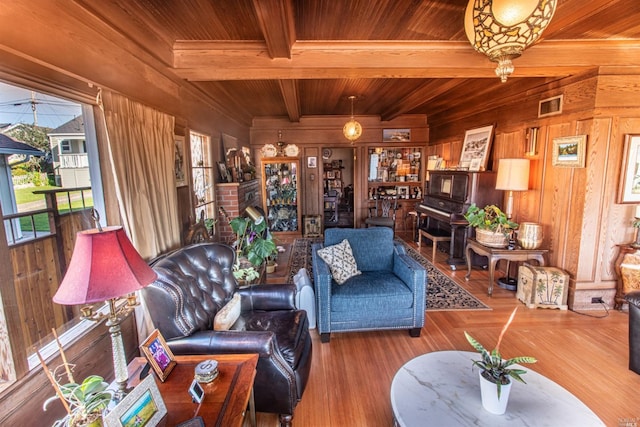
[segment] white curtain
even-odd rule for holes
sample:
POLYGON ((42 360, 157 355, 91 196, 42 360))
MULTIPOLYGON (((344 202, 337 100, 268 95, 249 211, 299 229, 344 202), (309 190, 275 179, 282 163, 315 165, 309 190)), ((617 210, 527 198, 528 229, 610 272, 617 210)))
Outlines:
POLYGON ((123 226, 134 246, 144 259, 150 259, 180 245, 180 228, 178 215, 174 168, 174 118, 115 93, 102 91, 102 102, 108 137, 108 152, 115 183, 116 194, 123 226))

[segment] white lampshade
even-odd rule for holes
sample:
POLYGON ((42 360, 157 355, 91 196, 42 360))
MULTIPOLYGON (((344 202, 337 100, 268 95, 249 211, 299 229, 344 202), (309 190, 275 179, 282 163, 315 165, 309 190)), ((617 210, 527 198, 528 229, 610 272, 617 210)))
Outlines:
POLYGON ((513 159, 499 159, 498 170, 496 181, 496 189, 500 190, 521 191, 528 191, 530 164, 529 159, 511 158, 513 159))

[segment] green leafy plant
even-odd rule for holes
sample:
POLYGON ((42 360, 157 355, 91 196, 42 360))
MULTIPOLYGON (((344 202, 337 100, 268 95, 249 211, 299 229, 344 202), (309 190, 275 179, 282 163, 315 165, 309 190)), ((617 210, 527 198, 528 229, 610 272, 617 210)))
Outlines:
POLYGON ((271 234, 267 228, 266 221, 262 218, 255 222, 251 218, 237 217, 230 221, 230 225, 237 238, 233 244, 239 256, 244 257, 254 266, 258 267, 263 264, 268 257, 273 255, 277 255, 277 246, 271 234))
POLYGON ((471 227, 488 230, 499 233, 509 234, 513 230, 517 228, 518 224, 509 220, 504 212, 495 205, 488 205, 481 209, 473 203, 469 207, 464 216, 471 227))
POLYGON ((509 326, 512 322, 515 316, 518 307, 516 307, 501 331, 496 347, 490 352, 484 348, 485 347, 472 337, 465 331, 464 333, 466 338, 473 348, 481 354, 482 359, 472 361, 474 366, 479 367, 482 371, 482 376, 497 385, 497 393, 499 399, 501 392, 501 386, 509 383, 511 378, 523 383, 526 382, 520 377, 527 372, 523 369, 513 368, 509 367, 515 364, 532 363, 538 362, 534 357, 526 356, 513 357, 505 360, 500 353, 499 348, 503 338, 509 326))
POLYGON ((80 384, 73 382, 62 384, 56 381, 57 394, 49 398, 44 402, 43 407, 45 411, 50 403, 59 399, 64 399, 68 412, 66 416, 54 423, 54 427, 61 426, 89 426, 101 419, 103 410, 107 408, 112 398, 112 393, 106 389, 110 386, 102 377, 95 375, 91 375, 83 380, 80 384))
POLYGON ((239 263, 235 263, 233 269, 233 274, 236 280, 243 280, 248 283, 258 278, 260 275, 256 268, 252 266, 246 267, 242 267, 239 263))

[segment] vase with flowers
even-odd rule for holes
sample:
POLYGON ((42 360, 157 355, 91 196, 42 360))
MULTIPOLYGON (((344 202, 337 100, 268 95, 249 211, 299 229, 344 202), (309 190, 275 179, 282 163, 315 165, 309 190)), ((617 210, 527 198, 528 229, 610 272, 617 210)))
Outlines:
POLYGON ((494 349, 490 351, 486 350, 481 344, 465 331, 464 333, 467 340, 481 355, 481 360, 476 360, 472 361, 473 365, 480 368, 479 375, 481 387, 481 394, 483 407, 488 411, 495 414, 505 414, 512 379, 525 383, 521 376, 527 372, 523 369, 514 366, 515 364, 530 363, 534 363, 537 361, 534 357, 526 356, 515 357, 507 359, 503 359, 499 349, 503 338, 509 326, 512 322, 515 316, 518 307, 516 307, 511 314, 507 322, 502 329, 496 345, 494 349))

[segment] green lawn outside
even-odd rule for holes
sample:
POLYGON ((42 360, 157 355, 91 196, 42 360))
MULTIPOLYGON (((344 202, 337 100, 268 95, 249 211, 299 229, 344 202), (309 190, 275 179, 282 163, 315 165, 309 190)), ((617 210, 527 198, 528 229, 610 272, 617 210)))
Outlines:
POLYGON ((15 196, 17 205, 40 200, 44 200, 44 195, 40 194, 33 194, 33 191, 38 191, 55 189, 60 187, 48 186, 40 186, 38 187, 30 187, 14 189, 15 196))
MULTIPOLYGON (((44 194, 33 194, 34 191, 38 191, 54 189, 58 189, 60 187, 48 186, 40 186, 38 187, 31 187, 15 189, 16 202, 21 212, 26 212, 28 210, 20 209, 20 205, 40 201, 44 201, 44 194)), ((48 214, 38 214, 33 217, 36 231, 41 232, 50 231, 49 226, 48 214)), ((79 210, 83 208, 81 192, 75 191, 71 193, 71 209, 75 210, 79 210)), ((65 193, 60 193, 58 197, 58 206, 60 213, 64 213, 69 212, 69 204, 65 193)), ((20 219, 20 225, 23 232, 32 231, 31 217, 24 217, 20 219)), ((84 207, 93 207, 93 202, 92 195, 90 191, 84 191, 84 207)), ((39 208, 29 209, 32 210, 38 210, 39 208)), ((40 207, 44 208, 44 204, 40 207)))

